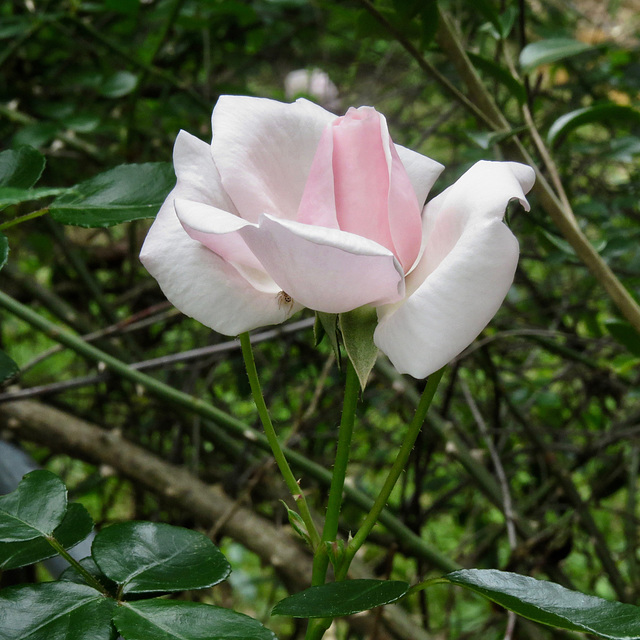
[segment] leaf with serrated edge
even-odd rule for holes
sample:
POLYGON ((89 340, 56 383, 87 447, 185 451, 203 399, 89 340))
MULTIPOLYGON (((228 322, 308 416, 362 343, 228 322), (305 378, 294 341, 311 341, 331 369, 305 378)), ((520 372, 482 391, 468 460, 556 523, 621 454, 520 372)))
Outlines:
POLYGON ((117 601, 106 597, 90 587, 69 582, 50 582, 10 587, 0 591, 0 640, 110 640, 114 637, 111 619, 117 601))
POLYGON ((65 485, 59 477, 47 470, 36 470, 25 475, 15 491, 0 497, 0 542, 15 542, 29 540, 43 536, 50 535, 62 521, 66 511, 67 503, 67 493, 65 485))
POLYGON ((453 572, 443 576, 448 582, 469 589, 498 604, 528 619, 554 627, 570 630, 588 632, 610 640, 640 640, 640 607, 606 600, 567 589, 557 584, 511 573, 494 570, 479 570, 473 569, 453 572))
POLYGON ((312 587, 282 600, 273 608, 272 615, 284 615, 299 618, 309 618, 336 617, 354 614, 397 601, 409 591, 409 584, 405 582, 363 579, 332 583, 312 587))
POLYGON ((140 522, 126 522, 105 528, 97 534, 92 546, 92 555, 96 563, 105 576, 122 586, 123 593, 139 593, 170 592, 211 587, 227 578, 230 572, 230 566, 225 557, 209 538, 198 532, 162 523, 140 522))
POLYGON ((119 607, 113 618, 114 623, 121 634, 127 640, 203 640, 276 640, 275 634, 251 617, 226 609, 201 603, 155 599, 126 603, 119 607))

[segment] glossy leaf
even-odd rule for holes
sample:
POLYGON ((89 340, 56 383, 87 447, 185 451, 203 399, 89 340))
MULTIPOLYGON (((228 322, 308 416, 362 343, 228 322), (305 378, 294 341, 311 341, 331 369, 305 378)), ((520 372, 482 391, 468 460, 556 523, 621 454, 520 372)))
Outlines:
POLYGON ((120 634, 127 640, 217 640, 275 640, 275 635, 256 620, 248 616, 226 609, 206 604, 183 601, 171 601, 159 599, 152 599, 133 603, 129 602, 118 608, 113 620, 120 634))
MULTIPOLYGON (((44 537, 40 537, 28 541, 8 543, 0 543, 0 569, 6 570, 20 567, 42 561, 58 554, 44 537)), ((73 503, 68 506, 66 514, 62 522, 54 531, 54 537, 66 550, 71 548, 86 538, 93 528, 93 520, 84 506, 78 503, 73 503)))
POLYGON ((494 570, 462 570, 447 574, 444 578, 451 583, 467 588, 500 605, 522 616, 539 623, 568 630, 586 632, 612 640, 640 640, 640 607, 606 600, 569 590, 557 584, 511 573, 494 570))
POLYGON ((377 325, 377 316, 375 310, 371 309, 360 308, 346 313, 339 314, 339 326, 347 355, 351 361, 358 376, 361 387, 364 391, 370 373, 376 361, 378 354, 378 350, 373 340, 373 334, 377 325))
POLYGON ((284 615, 299 618, 339 617, 354 614, 397 601, 409 591, 409 584, 405 582, 364 579, 325 584, 312 587, 282 600, 273 608, 272 615, 284 615))
POLYGON ((60 223, 88 227, 106 227, 121 223, 155 216, 168 193, 175 185, 175 177, 171 165, 167 163, 148 163, 140 164, 121 165, 77 185, 56 199, 50 206, 51 215, 60 223))
POLYGON ((230 567, 222 552, 204 535, 195 531, 162 523, 140 522, 127 522, 106 528, 97 534, 92 546, 92 556, 103 574, 123 587, 123 593, 169 592, 210 587, 224 580, 230 574, 230 567))
POLYGON ((115 637, 111 619, 113 612, 116 607, 116 601, 105 597, 95 590, 85 585, 78 585, 68 582, 51 582, 32 585, 23 585, 7 588, 0 592, 0 640, 110 640, 115 637))
POLYGON ((576 40, 565 38, 551 38, 531 43, 524 47, 519 58, 520 66, 523 72, 528 72, 541 65, 560 61, 591 49, 593 46, 576 40))
POLYGON ((582 108, 563 115, 554 122, 550 128, 547 137, 549 143, 553 144, 573 130, 586 124, 601 123, 616 123, 627 122, 640 124, 640 110, 628 106, 612 104, 605 104, 582 108))
POLYGON ((0 187, 11 187, 19 189, 28 189, 34 185, 40 177, 45 165, 45 159, 43 155, 35 149, 31 147, 25 146, 14 150, 12 149, 0 152, 0 187))
POLYGON ((0 497, 0 542, 13 542, 30 540, 43 536, 50 535, 61 523, 65 514, 67 505, 67 491, 65 486, 58 476, 46 470, 35 470, 25 475, 14 492, 0 497))
POLYGON ((0 210, 12 205, 30 201, 34 201, 53 196, 58 196, 68 191, 66 188, 45 188, 47 187, 34 188, 0 187, 0 210))
POLYGON ((10 379, 15 376, 19 373, 19 367, 5 352, 0 350, 0 384, 10 379))
MULTIPOLYGON (((117 584, 105 576, 100 570, 91 556, 79 560, 80 565, 94 578, 101 584, 102 584, 109 593, 116 594, 117 590, 117 584)), ((87 584, 86 580, 74 566, 69 566, 61 575, 59 579, 85 585, 87 584)))

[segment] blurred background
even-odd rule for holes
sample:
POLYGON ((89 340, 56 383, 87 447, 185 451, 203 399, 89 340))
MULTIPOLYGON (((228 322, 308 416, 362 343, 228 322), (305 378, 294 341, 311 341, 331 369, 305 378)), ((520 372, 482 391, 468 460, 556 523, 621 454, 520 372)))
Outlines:
MULTIPOLYGON (((510 144, 517 134, 550 181, 561 181, 584 235, 636 300, 640 293, 640 9, 639 0, 345 0, 5 0, 0 3, 0 150, 32 145, 48 159, 38 187, 69 187, 122 163, 170 162, 173 142, 180 128, 209 141, 211 109, 222 93, 290 100, 302 95, 341 115, 349 106, 372 105, 386 115, 394 141, 426 154, 447 167, 430 198, 481 159, 515 159, 510 144), (474 102, 442 25, 451 25, 477 74, 507 120, 510 129, 497 133, 443 86, 443 78, 474 102)), ((573 249, 534 192, 530 214, 511 206, 507 219, 522 248, 515 284, 500 312, 476 342, 449 367, 401 485, 394 494, 387 526, 377 527, 356 568, 358 575, 419 581, 457 566, 504 569, 554 581, 592 594, 637 603, 640 596, 638 476, 640 465, 640 337, 573 249)), ((275 630, 281 640, 300 637, 296 622, 268 616, 275 601, 304 586, 309 555, 287 522, 284 485, 251 431, 203 416, 95 364, 6 310, 0 310, 1 346, 21 368, 0 392, 0 437, 25 449, 36 463, 59 473, 101 526, 127 519, 150 519, 208 531, 232 563, 231 581, 194 597, 253 614, 275 630), (210 508, 191 498, 206 486, 214 487, 210 508), (283 559, 276 540, 288 547, 299 565, 283 559)), ((62 226, 46 215, 7 230, 11 251, 0 277, 0 290, 127 364, 140 363, 150 376, 205 401, 248 426, 259 429, 238 345, 175 311, 140 264, 137 253, 151 221, 138 221, 103 229, 62 226), (185 360, 166 358, 206 347, 185 360)), ((342 375, 326 342, 315 349, 310 312, 301 312, 283 329, 257 338, 256 357, 267 400, 280 435, 300 455, 295 471, 318 514, 323 512, 327 483, 307 463, 332 464, 342 401, 342 375)), ((340 621, 332 632, 336 638, 505 638, 506 613, 467 593, 438 586, 365 619, 340 621)), ((354 495, 374 495, 395 455, 423 383, 398 376, 381 357, 360 403, 348 483, 354 495)), ((351 496, 343 512, 342 533, 346 536, 363 517, 357 499, 351 496)), ((519 621, 514 638, 568 637, 519 621)), ((6 207, 3 221, 47 206, 47 200, 6 207)), ((0 577, 1 586, 26 578, 9 570, 0 577)), ((38 567, 37 579, 48 579, 47 569, 38 567)))

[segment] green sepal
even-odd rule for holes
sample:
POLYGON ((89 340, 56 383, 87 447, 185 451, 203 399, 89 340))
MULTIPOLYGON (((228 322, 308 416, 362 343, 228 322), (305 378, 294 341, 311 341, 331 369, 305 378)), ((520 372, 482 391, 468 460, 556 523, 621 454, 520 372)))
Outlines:
POLYGON ((341 355, 339 346, 340 340, 338 325, 338 314, 320 312, 316 311, 316 317, 314 327, 314 335, 316 347, 321 342, 325 335, 327 336, 335 355, 339 367, 341 367, 341 355))
POLYGON ((377 323, 377 315, 375 309, 368 307, 360 307, 352 311, 340 314, 338 322, 346 352, 357 374, 362 390, 364 390, 370 373, 377 359, 378 349, 374 343, 373 336, 377 323))

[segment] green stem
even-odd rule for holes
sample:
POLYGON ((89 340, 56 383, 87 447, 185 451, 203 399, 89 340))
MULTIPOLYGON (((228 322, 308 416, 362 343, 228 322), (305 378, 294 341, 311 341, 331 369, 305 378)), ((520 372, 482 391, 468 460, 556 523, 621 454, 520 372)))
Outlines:
POLYGON ((44 208, 8 221, 0 224, 0 231, 3 231, 9 228, 27 221, 37 218, 46 214, 49 212, 49 207, 44 208))
MULTIPOLYGON (((326 515, 322 536, 322 542, 332 542, 336 540, 342 503, 345 480, 360 386, 357 374, 350 360, 347 358, 347 364, 344 401, 334 466, 329 493, 326 515)), ((329 558, 324 548, 323 551, 315 554, 314 559, 312 585, 324 584, 328 566, 329 558)))
POLYGON ((63 558, 82 575, 87 584, 105 595, 110 595, 102 584, 83 567, 76 559, 71 556, 56 538, 53 535, 46 538, 48 542, 56 551, 63 558))
POLYGON ((363 544, 376 523, 387 502, 396 483, 406 465, 412 449, 420 431, 444 371, 444 367, 429 376, 415 414, 395 461, 373 506, 355 536, 346 549, 342 564, 336 575, 336 580, 341 580, 345 578, 352 560, 356 553, 363 544))
POLYGON ((255 404, 269 444, 281 474, 298 507, 301 516, 305 524, 313 550, 317 548, 320 542, 320 538, 313 521, 305 498, 284 454, 279 442, 268 411, 262 392, 253 355, 249 334, 245 332, 239 336, 243 356, 247 373, 255 404))

